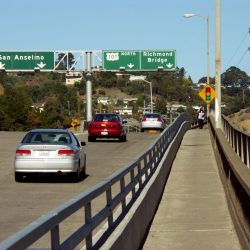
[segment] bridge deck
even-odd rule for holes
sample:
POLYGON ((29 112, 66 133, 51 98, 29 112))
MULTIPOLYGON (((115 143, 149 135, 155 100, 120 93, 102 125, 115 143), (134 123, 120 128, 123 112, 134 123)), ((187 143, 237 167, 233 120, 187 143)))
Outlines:
POLYGON ((154 219, 145 243, 142 249, 187 250, 209 250, 213 249, 228 250, 234 250, 241 249, 233 225, 227 205, 216 162, 211 143, 208 129, 205 128, 201 130, 197 129, 188 131, 184 137, 174 163, 157 212, 154 219))

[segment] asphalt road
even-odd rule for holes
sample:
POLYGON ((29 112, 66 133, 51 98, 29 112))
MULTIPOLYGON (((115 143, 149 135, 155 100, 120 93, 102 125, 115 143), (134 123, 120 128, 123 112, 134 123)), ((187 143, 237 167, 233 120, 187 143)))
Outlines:
MULTIPOLYGON (((0 132, 0 216, 0 241, 1 241, 12 235, 42 215, 62 204, 82 192, 98 183, 134 159, 150 145, 160 134, 138 133, 129 133, 127 137, 127 142, 123 143, 113 140, 105 140, 88 143, 86 134, 81 134, 77 135, 79 139, 87 142, 86 148, 87 160, 87 175, 85 179, 80 182, 76 183, 71 182, 70 178, 60 177, 44 177, 28 178, 24 183, 16 183, 14 179, 13 163, 16 147, 18 143, 25 134, 22 132, 0 132)), ((71 227, 74 222, 79 225, 84 222, 83 211, 74 218, 64 224, 67 231, 71 231, 71 227)))

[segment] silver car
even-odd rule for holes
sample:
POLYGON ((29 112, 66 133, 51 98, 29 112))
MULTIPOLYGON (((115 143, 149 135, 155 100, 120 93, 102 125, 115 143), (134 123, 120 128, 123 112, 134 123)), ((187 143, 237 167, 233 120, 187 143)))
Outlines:
POLYGON ((79 142, 75 135, 71 132, 63 129, 35 129, 28 132, 18 146, 16 151, 14 164, 15 174, 15 180, 18 182, 22 181, 24 176, 31 173, 42 174, 46 174, 53 173, 62 174, 73 173, 75 181, 78 181, 86 175, 86 155, 83 147, 87 144, 84 142, 79 142))
POLYGON ((142 118, 141 121, 141 132, 144 132, 144 130, 158 130, 163 131, 165 127, 165 124, 160 114, 158 113, 145 113, 142 118))

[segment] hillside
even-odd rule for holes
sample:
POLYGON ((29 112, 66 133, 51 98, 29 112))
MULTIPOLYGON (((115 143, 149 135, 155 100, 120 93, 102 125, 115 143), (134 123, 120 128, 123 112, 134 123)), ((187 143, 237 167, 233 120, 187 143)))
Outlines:
POLYGON ((236 113, 232 114, 228 116, 229 120, 231 121, 234 126, 247 133, 250 134, 250 107, 247 108, 242 110, 236 113))
POLYGON ((104 91, 105 92, 105 96, 107 96, 111 98, 112 99, 116 98, 120 99, 124 98, 131 97, 130 95, 126 94, 126 93, 121 91, 120 89, 116 88, 97 88, 96 91, 97 93, 101 91, 104 91))
POLYGON ((0 95, 3 95, 4 93, 4 89, 2 85, 0 83, 0 95))

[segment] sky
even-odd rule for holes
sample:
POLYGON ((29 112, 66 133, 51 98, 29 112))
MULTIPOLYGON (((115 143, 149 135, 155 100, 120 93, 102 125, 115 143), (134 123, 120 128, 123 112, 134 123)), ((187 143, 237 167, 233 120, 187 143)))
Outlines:
MULTIPOLYGON (((216 0, 111 0, 21 0, 0 0, 0 22, 1 28, 0 51, 31 50, 46 50, 50 51, 59 50, 167 50, 176 50, 177 67, 185 67, 186 77, 190 76, 194 82, 207 75, 207 28, 206 17, 209 16, 210 24, 209 40, 210 50, 209 62, 211 78, 215 76, 215 10, 216 0), (191 18, 183 18, 184 13, 193 13, 199 15, 191 18)), ((221 40, 220 44, 221 56, 221 73, 225 72, 230 66, 236 66, 250 75, 250 52, 248 48, 250 44, 250 0, 221 0, 221 40)))

